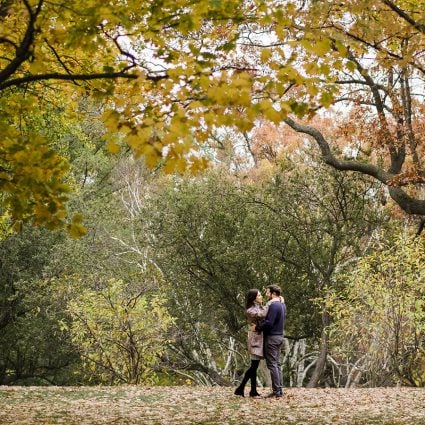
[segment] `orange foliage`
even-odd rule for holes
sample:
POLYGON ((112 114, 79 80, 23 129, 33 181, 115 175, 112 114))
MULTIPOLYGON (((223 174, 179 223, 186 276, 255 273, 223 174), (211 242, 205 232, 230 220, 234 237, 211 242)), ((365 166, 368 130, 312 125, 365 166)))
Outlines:
POLYGON ((302 136, 292 131, 285 124, 276 125, 268 121, 264 121, 253 130, 251 150, 257 161, 266 160, 272 163, 276 163, 278 159, 285 155, 291 154, 302 142, 302 136))

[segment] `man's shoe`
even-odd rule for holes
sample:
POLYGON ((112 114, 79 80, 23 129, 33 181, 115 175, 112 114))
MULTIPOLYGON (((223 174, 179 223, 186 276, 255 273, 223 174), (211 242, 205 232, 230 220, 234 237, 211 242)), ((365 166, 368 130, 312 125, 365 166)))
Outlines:
POLYGON ((281 393, 275 393, 273 392, 269 394, 264 398, 279 398, 283 397, 283 394, 281 393))
POLYGON ((244 397, 244 390, 239 388, 238 386, 234 392, 235 395, 244 397))

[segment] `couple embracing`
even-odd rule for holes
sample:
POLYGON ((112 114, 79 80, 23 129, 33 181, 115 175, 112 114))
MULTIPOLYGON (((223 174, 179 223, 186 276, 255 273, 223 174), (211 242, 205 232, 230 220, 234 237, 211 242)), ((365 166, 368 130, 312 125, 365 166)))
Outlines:
POLYGON ((266 306, 262 306, 262 297, 261 292, 257 289, 252 289, 247 292, 246 313, 249 328, 248 333, 248 348, 251 358, 251 364, 249 368, 245 373, 241 383, 236 389, 234 395, 244 396, 244 389, 247 382, 251 380, 251 389, 249 395, 252 397, 257 397, 261 395, 257 392, 257 370, 261 359, 265 358, 267 367, 270 372, 272 384, 272 393, 266 397, 282 397, 283 393, 283 386, 280 359, 280 353, 283 340, 283 334, 286 311, 286 307, 282 297, 280 287, 276 285, 267 286, 266 295, 268 299, 266 306))

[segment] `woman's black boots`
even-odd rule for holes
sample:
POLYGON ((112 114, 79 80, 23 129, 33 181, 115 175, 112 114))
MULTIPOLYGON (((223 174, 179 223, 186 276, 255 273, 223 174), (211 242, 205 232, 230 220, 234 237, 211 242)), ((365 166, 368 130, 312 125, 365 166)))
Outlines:
POLYGON ((250 372, 251 368, 249 368, 245 373, 245 374, 242 381, 238 387, 236 389, 234 393, 236 395, 244 397, 244 389, 247 382, 250 378, 250 372))
POLYGON ((250 379, 251 381, 251 387, 249 395, 251 397, 256 397, 261 395, 257 392, 257 371, 259 364, 259 360, 252 360, 251 364, 251 368, 253 368, 250 379))
POLYGON ((244 390, 245 386, 249 379, 250 381, 251 379, 251 387, 250 394, 249 394, 251 397, 258 396, 256 385, 257 385, 256 378, 256 374, 259 363, 259 360, 251 360, 251 364, 250 368, 246 371, 242 381, 241 383, 236 389, 234 393, 236 395, 244 397, 244 390))

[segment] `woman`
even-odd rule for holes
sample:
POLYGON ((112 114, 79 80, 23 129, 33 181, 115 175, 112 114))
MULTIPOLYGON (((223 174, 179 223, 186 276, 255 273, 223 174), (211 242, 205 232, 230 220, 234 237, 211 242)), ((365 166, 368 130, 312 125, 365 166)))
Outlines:
POLYGON ((258 289, 252 289, 248 291, 246 299, 246 315, 249 329, 248 332, 248 350, 251 356, 251 364, 249 369, 245 373, 242 381, 233 394, 244 397, 244 389, 247 382, 249 379, 251 382, 251 389, 249 394, 251 397, 255 397, 259 396, 256 386, 257 382, 257 371, 260 361, 263 357, 263 333, 250 330, 254 324, 265 317, 267 312, 266 308, 262 306, 262 295, 258 289))

